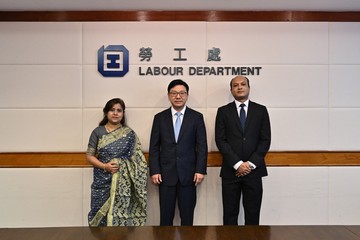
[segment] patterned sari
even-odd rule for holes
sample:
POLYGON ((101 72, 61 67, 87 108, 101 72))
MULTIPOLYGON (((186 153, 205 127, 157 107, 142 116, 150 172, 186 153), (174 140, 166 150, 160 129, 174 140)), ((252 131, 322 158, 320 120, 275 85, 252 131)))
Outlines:
POLYGON ((140 142, 134 131, 128 127, 124 126, 109 133, 107 133, 104 126, 99 126, 91 133, 87 154, 95 156, 103 163, 114 162, 119 163, 119 171, 114 174, 109 173, 101 169, 94 167, 94 178, 91 187, 91 209, 88 215, 89 226, 141 226, 145 224, 147 215, 146 209, 147 205, 147 193, 146 189, 147 179, 147 163, 142 151, 140 142))

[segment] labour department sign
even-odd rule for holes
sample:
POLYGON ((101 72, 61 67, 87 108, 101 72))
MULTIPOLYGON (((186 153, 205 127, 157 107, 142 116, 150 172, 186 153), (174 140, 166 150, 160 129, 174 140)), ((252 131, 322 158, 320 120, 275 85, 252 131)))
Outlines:
MULTIPOLYGON (((155 65, 151 64, 152 58, 153 58, 152 47, 140 47, 138 56, 140 63, 144 61, 149 62, 149 65, 144 64, 138 65, 138 76, 181 76, 185 75, 194 76, 230 76, 241 75, 245 76, 250 75, 259 75, 262 70, 262 66, 246 66, 238 65, 230 66, 228 65, 222 66, 218 64, 222 61, 221 53, 221 49, 217 47, 213 47, 212 49, 208 49, 206 61, 210 64, 202 65, 196 65, 192 66, 186 63, 189 59, 186 48, 181 47, 177 47, 167 50, 176 51, 175 58, 169 59, 177 63, 176 65, 171 64, 171 66, 155 65), (212 66, 211 62, 216 62, 216 66, 212 66)), ((98 71, 105 77, 123 77, 129 72, 129 52, 127 48, 122 45, 109 45, 106 47, 102 46, 98 51, 98 71)))
POLYGON ((129 70, 129 51, 122 45, 110 45, 105 48, 103 45, 98 51, 98 71, 105 77, 123 77, 129 70))

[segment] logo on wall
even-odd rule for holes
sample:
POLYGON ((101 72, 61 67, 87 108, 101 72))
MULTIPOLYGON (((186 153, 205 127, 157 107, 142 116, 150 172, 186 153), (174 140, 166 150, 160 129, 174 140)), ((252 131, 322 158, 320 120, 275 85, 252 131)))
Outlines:
POLYGON ((103 45, 98 51, 98 71, 105 77, 123 77, 129 70, 129 51, 122 45, 110 45, 105 48, 103 45))
MULTIPOLYGON (((232 75, 230 76, 243 75, 260 75, 262 68, 261 66, 241 66, 237 65, 231 66, 227 65, 223 66, 217 64, 213 67, 211 64, 205 65, 196 65, 180 64, 168 66, 166 65, 151 65, 149 66, 141 64, 138 68, 138 76, 182 76, 187 74, 190 76, 225 76, 232 75)), ((123 77, 129 72, 129 52, 127 48, 122 45, 109 45, 106 47, 102 46, 98 51, 98 71, 105 77, 123 77)), ((217 47, 213 47, 212 49, 208 49, 207 54, 207 63, 215 62, 220 63, 222 60, 221 53, 221 49, 217 47)), ((169 59, 178 63, 184 63, 188 61, 187 53, 187 49, 182 47, 178 47, 171 49, 175 51, 175 58, 169 59)), ((150 63, 153 57, 152 47, 141 47, 138 54, 140 63, 144 61, 150 63)))

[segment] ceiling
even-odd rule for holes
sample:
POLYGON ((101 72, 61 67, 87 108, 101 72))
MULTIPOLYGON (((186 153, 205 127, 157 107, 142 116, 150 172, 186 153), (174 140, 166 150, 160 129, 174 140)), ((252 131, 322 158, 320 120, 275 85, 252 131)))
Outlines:
POLYGON ((0 0, 0 11, 97 11, 136 11, 140 10, 149 11, 207 11, 211 10, 226 11, 336 11, 340 12, 345 11, 360 11, 360 0, 176 0, 88 0, 0 0))

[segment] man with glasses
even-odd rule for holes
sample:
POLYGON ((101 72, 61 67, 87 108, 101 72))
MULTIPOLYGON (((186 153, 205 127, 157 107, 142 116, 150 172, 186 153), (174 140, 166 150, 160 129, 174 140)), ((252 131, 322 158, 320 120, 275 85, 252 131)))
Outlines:
POLYGON ((189 93, 189 87, 186 82, 180 79, 175 79, 168 86, 168 98, 171 104, 171 107, 155 115, 153 122, 150 141, 149 154, 150 174, 152 182, 159 186, 160 214, 160 226, 172 226, 175 212, 175 206, 177 200, 181 221, 181 225, 193 226, 194 211, 196 203, 196 186, 202 182, 206 173, 207 161, 207 144, 205 124, 202 114, 186 106, 189 93))

